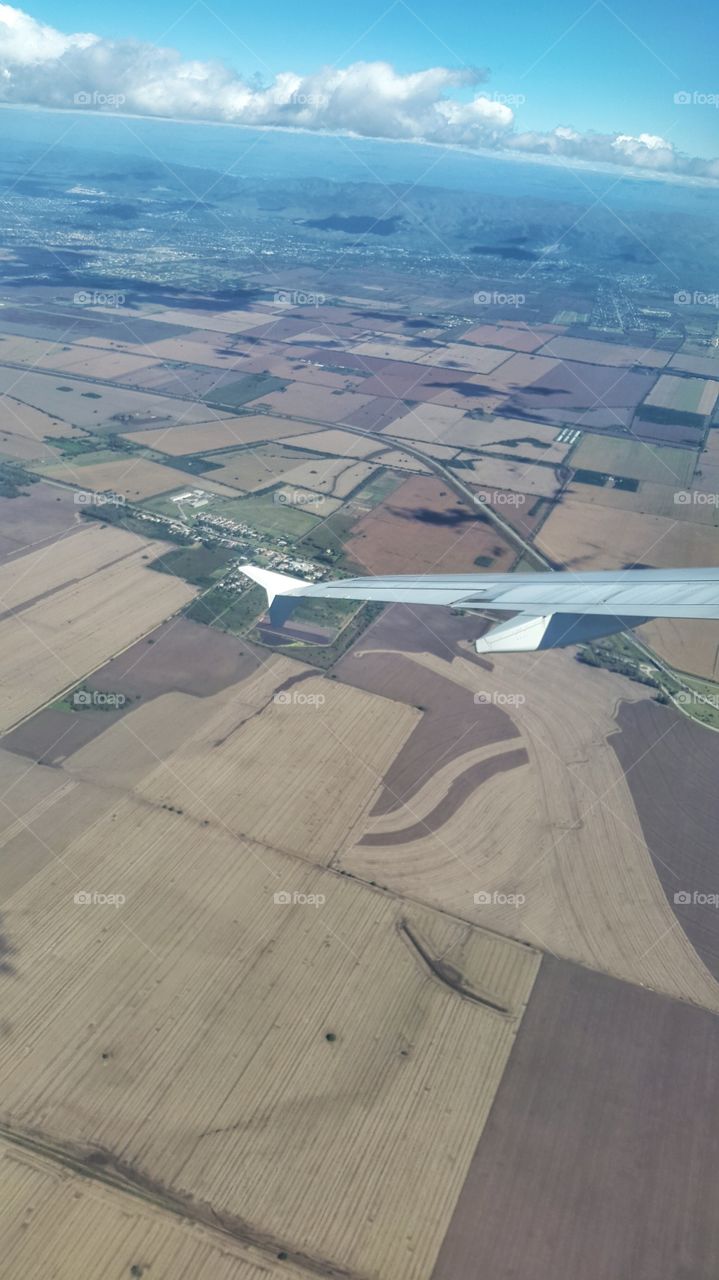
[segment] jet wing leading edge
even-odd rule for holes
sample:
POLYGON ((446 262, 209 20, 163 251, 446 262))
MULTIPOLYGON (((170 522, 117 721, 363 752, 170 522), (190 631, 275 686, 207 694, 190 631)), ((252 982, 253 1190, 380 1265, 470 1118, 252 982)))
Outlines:
POLYGON ((302 597, 442 606, 476 612, 505 612, 517 615, 493 628, 476 642, 477 653, 532 651, 578 643, 625 630, 654 618, 719 619, 719 568, 609 571, 578 573, 568 571, 525 574, 430 574, 348 578, 312 583, 253 565, 242 565, 242 571, 266 590, 271 621, 279 626, 290 617, 302 597))

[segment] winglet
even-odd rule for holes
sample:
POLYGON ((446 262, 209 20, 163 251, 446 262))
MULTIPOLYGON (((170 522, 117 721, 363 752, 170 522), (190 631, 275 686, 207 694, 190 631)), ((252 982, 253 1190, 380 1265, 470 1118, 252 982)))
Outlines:
POLYGON ((248 577, 263 587, 267 594, 269 604, 271 606, 276 596, 283 595, 296 591, 301 595, 301 589, 310 585, 304 580, 295 578, 253 565, 245 564, 239 566, 242 572, 248 577))
POLYGON ((270 619, 273 625, 280 626, 290 617, 299 603, 299 598, 310 584, 303 580, 245 563, 239 567, 245 575, 263 587, 267 595, 270 619))

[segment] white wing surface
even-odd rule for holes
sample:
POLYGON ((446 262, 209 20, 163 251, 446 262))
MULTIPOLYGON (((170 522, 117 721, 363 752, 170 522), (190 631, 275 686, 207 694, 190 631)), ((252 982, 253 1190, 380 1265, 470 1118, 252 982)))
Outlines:
POLYGON ((652 618, 719 619, 719 569, 677 569, 588 572, 541 572, 529 574, 405 575, 351 578, 312 583, 247 564, 242 571, 267 591, 272 622, 279 624, 289 616, 301 597, 444 606, 479 612, 504 612, 520 615, 496 627, 476 642, 477 652, 534 650, 570 644, 627 629, 652 618))

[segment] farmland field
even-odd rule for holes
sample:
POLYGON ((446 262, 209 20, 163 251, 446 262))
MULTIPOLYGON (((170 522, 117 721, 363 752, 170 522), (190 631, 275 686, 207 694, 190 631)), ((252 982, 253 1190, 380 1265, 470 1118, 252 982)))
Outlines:
MULTIPOLYGON (((640 709, 648 692, 614 675, 580 666, 569 652, 506 656, 491 670, 448 646, 446 652, 433 641, 435 610, 424 611, 422 620, 398 607, 386 615, 339 663, 341 679, 411 702, 423 698, 423 720, 398 757, 357 841, 341 853, 337 865, 364 879, 378 881, 400 895, 425 902, 599 970, 719 1010, 719 985, 675 922, 673 912, 645 841, 628 783, 609 742, 616 729, 613 713, 618 698, 640 709), (479 890, 486 898, 478 904, 473 897, 479 890)), ((659 711, 669 729, 681 720, 676 712, 659 711)), ((695 750, 702 730, 690 724, 695 750)))
POLYGON ((646 444, 632 440, 614 439, 585 435, 572 457, 572 467, 594 470, 622 477, 629 477, 664 485, 671 485, 677 490, 686 489, 690 486, 697 462, 697 455, 695 451, 646 444))
POLYGON ((441 480, 427 477, 412 477, 383 502, 354 526, 347 547, 349 554, 370 573, 413 572, 475 571, 478 557, 488 557, 497 572, 510 567, 514 554, 496 530, 486 523, 479 523, 468 505, 461 504, 441 480), (421 538, 417 534, 417 522, 421 524, 421 538))
POLYGON ((181 607, 195 593, 178 579, 151 574, 143 560, 147 542, 118 528, 105 528, 97 523, 22 557, 20 574, 13 563, 0 567, 0 588, 4 611, 0 619, 0 664, 4 674, 0 719, 4 729, 67 687, 181 607))
MULTIPOLYGON (((382 698, 314 679, 297 684, 298 664, 274 659, 226 691, 200 699, 177 693, 141 705, 67 760, 56 776, 101 806, 104 786, 113 782, 91 827, 53 845, 62 860, 46 859, 5 901, 5 927, 21 963, 5 1009, 11 1027, 0 1052, 10 1126, 8 1141, 92 1168, 95 1153, 130 1193, 152 1183, 154 1211, 180 1204, 183 1216, 224 1233, 246 1263, 273 1263, 281 1253, 301 1275, 326 1267, 382 1277, 428 1277, 487 1116, 536 975, 537 952, 417 905, 406 904, 314 864, 327 858, 378 785, 378 775, 418 720, 418 713, 382 698), (268 732, 275 744, 276 782, 246 772, 268 732), (345 772, 350 808, 338 811, 326 767, 345 772), (123 896, 120 908, 86 905, 74 896, 83 889, 123 896), (326 704, 280 699, 281 691, 326 689, 326 704), (307 1178, 307 1140, 323 1156, 307 1178), (399 1170, 422 1168, 422 1194, 399 1170), (273 844, 303 840, 300 859, 273 844), (326 783, 315 795, 306 765, 313 757, 318 781, 326 783), (377 755, 376 714, 383 716, 383 758, 377 755), (259 803, 264 789, 282 798, 282 808, 259 803), (349 740, 329 751, 329 729, 349 740), (372 740, 371 767, 356 767, 372 740), (256 826, 262 842, 243 831, 256 826)), ((154 1248, 171 1246, 158 1222, 154 1248)), ((143 1240, 133 1219, 128 1241, 143 1240)), ((206 1244, 197 1236, 198 1266, 206 1244)))

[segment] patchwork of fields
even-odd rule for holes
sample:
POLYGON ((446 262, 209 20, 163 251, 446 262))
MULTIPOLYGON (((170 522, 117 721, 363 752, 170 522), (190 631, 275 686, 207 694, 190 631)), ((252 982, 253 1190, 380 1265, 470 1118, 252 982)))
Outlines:
MULTIPOLYGON (((201 1280, 486 1280, 556 1280, 707 1276, 717 1249, 713 1182, 719 1135, 711 1085, 719 1010, 719 938, 714 918, 682 900, 681 889, 714 891, 716 737, 623 676, 577 663, 573 651, 478 659, 470 643, 486 622, 433 610, 304 610, 286 629, 262 622, 264 601, 236 569, 248 557, 291 573, 510 571, 536 551, 569 569, 717 564, 719 363, 705 341, 591 331, 564 301, 548 311, 558 324, 444 312, 348 295, 305 307, 267 298, 227 311, 151 302, 114 310, 101 334, 86 312, 72 332, 53 299, 0 315, 0 672, 0 989, 0 1167, 8 1276, 109 1274, 201 1280), (706 1103, 701 1137, 684 1120, 693 1098, 706 1103), (633 1264, 638 1220, 649 1273, 633 1264)), ((645 642, 681 670, 719 676, 716 627, 660 622, 643 629, 645 642)))

